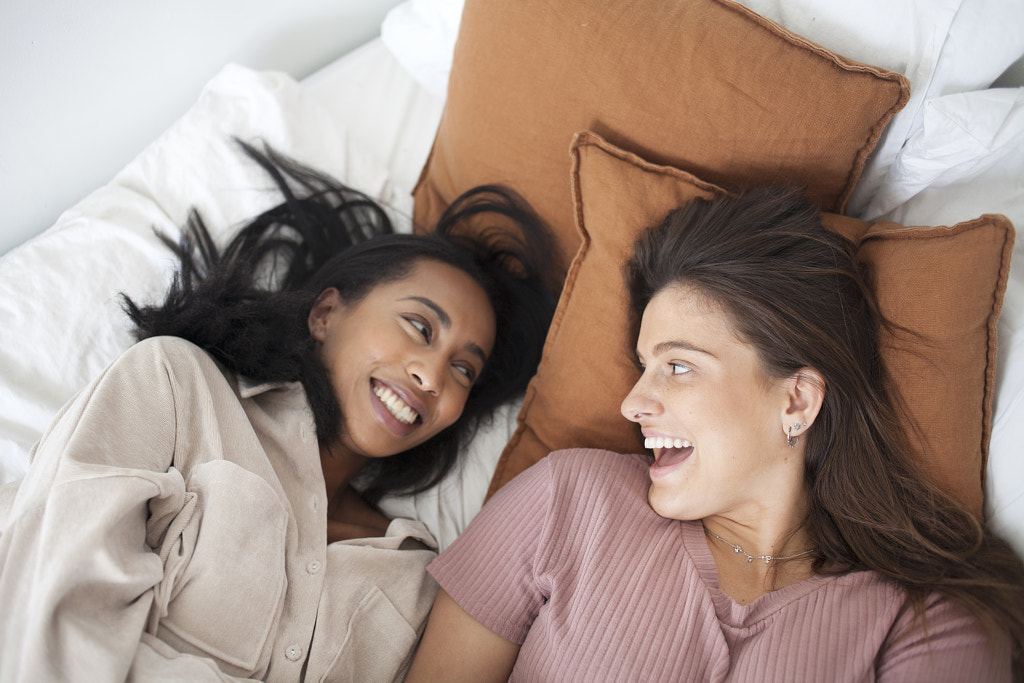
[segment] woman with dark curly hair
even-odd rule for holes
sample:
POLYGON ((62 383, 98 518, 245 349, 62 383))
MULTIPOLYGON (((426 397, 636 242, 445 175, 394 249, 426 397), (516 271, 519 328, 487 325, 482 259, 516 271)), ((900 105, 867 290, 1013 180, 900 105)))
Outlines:
POLYGON ((140 340, 67 405, 35 448, 28 474, 18 485, 0 536, 0 680, 133 679, 391 680, 402 677, 437 587, 423 570, 437 546, 424 524, 411 520, 387 519, 375 505, 384 494, 412 494, 438 483, 457 461, 459 449, 495 408, 523 391, 537 364, 556 298, 545 284, 552 252, 547 231, 524 201, 501 187, 479 187, 458 198, 428 235, 394 234, 385 210, 363 195, 274 153, 242 145, 276 182, 285 201, 245 225, 222 251, 215 246, 198 215, 193 215, 180 243, 165 240, 180 259, 180 269, 163 303, 148 306, 124 299, 140 340))

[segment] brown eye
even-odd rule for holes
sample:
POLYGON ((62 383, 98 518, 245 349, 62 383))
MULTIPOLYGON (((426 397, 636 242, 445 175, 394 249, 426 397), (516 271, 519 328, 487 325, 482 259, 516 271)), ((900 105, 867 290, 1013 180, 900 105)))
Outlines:
POLYGON ((432 336, 432 330, 428 323, 416 317, 410 316, 405 318, 420 334, 426 342, 430 343, 432 336))
POLYGON ((462 365, 454 365, 455 369, 459 372, 466 376, 470 382, 475 381, 476 373, 474 369, 470 367, 462 365))

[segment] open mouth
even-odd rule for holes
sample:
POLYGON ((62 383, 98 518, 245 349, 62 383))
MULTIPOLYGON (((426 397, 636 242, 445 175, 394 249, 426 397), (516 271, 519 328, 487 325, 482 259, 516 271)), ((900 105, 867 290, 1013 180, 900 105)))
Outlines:
POLYGON ((400 422, 407 425, 411 425, 421 420, 419 414, 392 390, 384 385, 378 383, 374 383, 373 388, 373 392, 390 413, 400 422))
POLYGON ((694 450, 692 443, 684 438, 660 437, 645 437, 645 447, 655 451, 656 460, 652 467, 652 472, 660 471, 666 473, 669 469, 681 464, 690 457, 694 450))

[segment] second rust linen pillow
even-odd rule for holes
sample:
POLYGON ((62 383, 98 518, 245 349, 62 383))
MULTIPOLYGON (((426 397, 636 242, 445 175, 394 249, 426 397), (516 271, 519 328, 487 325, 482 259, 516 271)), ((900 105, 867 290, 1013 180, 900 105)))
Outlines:
MULTIPOLYGON (((883 338, 882 355, 913 423, 907 427, 923 468, 948 492, 980 515, 986 455, 991 426, 996 354, 996 325, 1008 274, 1014 230, 1005 216, 989 215, 950 227, 906 227, 886 221, 872 223, 826 213, 823 223, 858 244, 858 258, 869 265, 877 299, 885 317, 914 334, 883 338)), ((676 168, 654 164, 620 149, 590 131, 578 135, 573 144, 572 188, 581 245, 567 277, 538 371, 528 388, 517 429, 499 460, 491 485, 491 492, 554 449, 595 446, 625 452, 643 452, 638 430, 619 413, 619 405, 638 376, 631 359, 632 336, 623 268, 631 255, 634 240, 642 230, 661 221, 668 212, 691 198, 724 195, 724 190, 676 168)))

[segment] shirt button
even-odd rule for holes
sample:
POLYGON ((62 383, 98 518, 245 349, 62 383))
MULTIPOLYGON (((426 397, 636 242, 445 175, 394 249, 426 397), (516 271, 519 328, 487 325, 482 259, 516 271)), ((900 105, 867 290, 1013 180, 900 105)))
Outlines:
POLYGON ((302 648, 297 645, 293 645, 288 647, 285 651, 285 657, 291 661, 296 661, 301 658, 302 654, 302 648))
POLYGON ((318 498, 314 496, 311 502, 313 511, 318 511, 319 507, 319 502, 318 498))
POLYGON ((320 571, 322 566, 320 562, 316 560, 312 560, 307 565, 307 570, 309 574, 316 574, 320 571))
POLYGON ((307 434, 307 430, 305 424, 301 424, 299 429, 300 437, 303 442, 307 442, 308 439, 307 434))

